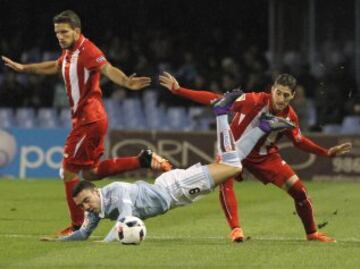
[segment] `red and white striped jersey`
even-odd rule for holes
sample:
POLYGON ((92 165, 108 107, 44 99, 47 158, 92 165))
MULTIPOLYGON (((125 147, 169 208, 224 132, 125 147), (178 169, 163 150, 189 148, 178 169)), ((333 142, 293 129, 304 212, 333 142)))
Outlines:
MULTIPOLYGON (((321 156, 328 156, 328 150, 316 144, 301 134, 297 115, 291 106, 289 106, 280 113, 276 114, 277 116, 289 119, 297 126, 290 130, 272 132, 261 138, 247 158, 257 161, 271 153, 279 152, 275 144, 283 135, 286 135, 296 147, 304 151, 321 156)), ((238 98, 233 104, 232 109, 236 113, 231 124, 231 128, 235 139, 238 140, 241 136, 243 134, 249 131, 250 129, 258 126, 260 115, 264 112, 269 112, 273 114, 270 94, 262 92, 263 93, 247 93, 238 98)), ((213 92, 193 90, 184 88, 180 88, 174 93, 189 99, 202 104, 210 105, 212 100, 219 98, 222 96, 213 92)))
POLYGON ((72 114, 73 124, 86 124, 92 122, 94 122, 107 117, 102 100, 102 92, 100 88, 100 68, 108 62, 101 50, 96 47, 93 43, 81 35, 79 39, 76 43, 73 48, 63 50, 62 54, 57 61, 61 71, 64 80, 72 114))
MULTIPOLYGON (((232 107, 232 111, 236 112, 236 113, 231 123, 231 127, 235 140, 238 140, 241 136, 249 131, 253 128, 258 126, 260 117, 263 112, 269 112, 275 114, 271 110, 271 95, 267 93, 262 92, 260 93, 247 93, 238 98, 232 107)), ((250 159, 262 157, 270 153, 279 152, 276 142, 284 135, 285 135, 295 142, 300 142, 302 139, 298 118, 295 112, 290 105, 286 109, 275 115, 277 116, 285 118, 296 124, 296 128, 289 130, 271 132, 260 139, 248 157, 250 159)))

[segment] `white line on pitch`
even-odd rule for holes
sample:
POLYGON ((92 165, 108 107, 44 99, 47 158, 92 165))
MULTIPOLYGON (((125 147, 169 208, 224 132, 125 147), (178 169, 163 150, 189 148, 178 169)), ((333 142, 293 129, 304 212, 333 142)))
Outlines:
MULTIPOLYGON (((147 236, 148 239, 179 240, 225 240, 226 238, 227 237, 217 236, 200 237, 186 236, 177 237, 171 236, 164 235, 160 236, 147 236)), ((250 237, 252 238, 248 240, 255 241, 305 241, 305 239, 303 238, 297 238, 275 237, 250 237)), ((0 237, 7 238, 40 238, 45 236, 49 236, 49 235, 27 234, 0 234, 0 237)), ((346 238, 338 240, 339 243, 360 243, 360 239, 358 238, 346 238)), ((90 239, 96 239, 96 240, 104 238, 104 236, 91 236, 90 239)))

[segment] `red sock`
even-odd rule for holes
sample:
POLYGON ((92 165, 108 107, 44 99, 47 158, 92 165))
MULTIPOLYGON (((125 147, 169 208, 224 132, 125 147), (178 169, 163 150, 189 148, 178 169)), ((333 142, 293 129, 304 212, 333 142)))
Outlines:
POLYGON ((81 226, 83 222, 84 218, 84 212, 81 208, 77 207, 72 197, 72 191, 75 185, 77 185, 80 181, 78 177, 76 177, 70 181, 64 182, 65 188, 66 198, 69 210, 72 223, 72 225, 79 226, 81 226))
POLYGON ((234 181, 232 177, 222 184, 221 183, 219 190, 220 190, 219 195, 220 201, 228 223, 228 224, 232 230, 233 229, 240 226, 238 214, 238 211, 237 202, 233 186, 234 181))
POLYGON ((101 178, 118 175, 119 174, 123 172, 128 171, 134 170, 140 168, 140 163, 137 156, 132 156, 134 157, 127 157, 115 158, 107 160, 100 162, 96 168, 97 172, 95 173, 101 178))
POLYGON ((316 226, 313 214, 313 210, 312 207, 311 202, 307 196, 305 187, 299 179, 288 191, 289 194, 294 198, 295 202, 295 206, 297 213, 301 219, 305 230, 307 235, 316 232, 316 226))

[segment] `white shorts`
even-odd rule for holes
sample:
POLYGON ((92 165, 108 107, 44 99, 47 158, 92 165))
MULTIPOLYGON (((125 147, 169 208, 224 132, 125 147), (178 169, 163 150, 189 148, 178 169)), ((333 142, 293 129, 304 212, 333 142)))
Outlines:
POLYGON ((159 185, 166 189, 172 200, 171 203, 171 207, 182 206, 193 202, 201 198, 205 194, 211 192, 214 188, 214 182, 208 170, 207 166, 203 166, 199 163, 198 163, 186 169, 175 169, 168 172, 164 173, 155 180, 155 185, 159 185))

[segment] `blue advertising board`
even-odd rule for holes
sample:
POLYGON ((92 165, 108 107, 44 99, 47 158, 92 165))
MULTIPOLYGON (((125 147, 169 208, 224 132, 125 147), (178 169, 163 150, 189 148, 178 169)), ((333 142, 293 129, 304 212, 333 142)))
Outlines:
POLYGON ((46 129, 36 128, 32 129, 14 128, 4 130, 0 130, 0 176, 6 176, 20 178, 37 178, 58 177, 63 154, 63 146, 69 130, 57 128, 55 129, 46 129))

